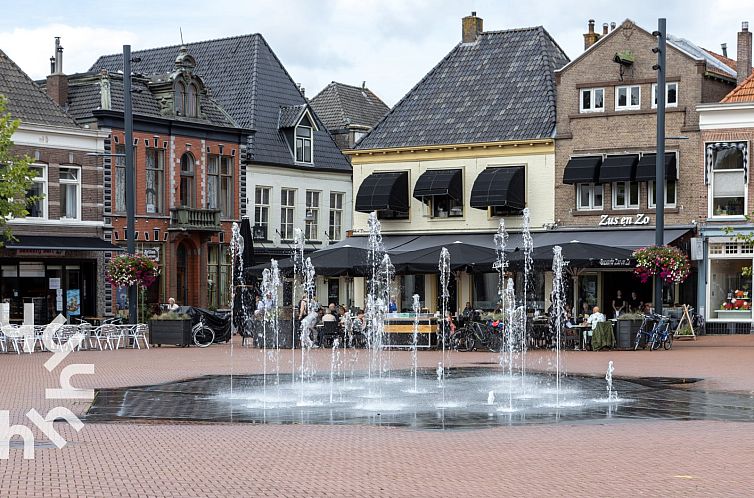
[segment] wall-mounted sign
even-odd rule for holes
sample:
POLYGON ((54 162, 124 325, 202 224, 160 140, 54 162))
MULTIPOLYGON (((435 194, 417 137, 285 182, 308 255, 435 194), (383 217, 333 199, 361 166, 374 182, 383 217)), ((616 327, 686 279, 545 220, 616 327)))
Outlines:
POLYGON ((629 216, 618 216, 602 215, 598 224, 598 226, 624 226, 647 225, 651 222, 649 216, 643 213, 639 213, 629 216))
POLYGON ((699 237, 694 237, 690 239, 691 259, 697 261, 702 260, 704 256, 704 242, 703 238, 699 237))
POLYGON ((150 248, 146 248, 143 250, 143 254, 152 261, 159 262, 160 257, 159 252, 159 248, 151 247, 150 248))
POLYGON ((66 250, 46 249, 16 249, 16 255, 21 256, 66 256, 66 250))
POLYGON ((623 267, 632 265, 630 259, 613 258, 609 259, 599 259, 599 266, 612 267, 623 267))

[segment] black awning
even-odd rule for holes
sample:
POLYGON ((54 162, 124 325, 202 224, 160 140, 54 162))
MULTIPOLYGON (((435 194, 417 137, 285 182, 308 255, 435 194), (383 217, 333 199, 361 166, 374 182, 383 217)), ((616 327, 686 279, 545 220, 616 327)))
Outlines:
POLYGON ((563 177, 563 183, 569 184, 584 183, 597 183, 599 171, 602 160, 602 156, 582 156, 571 158, 566 165, 563 177))
POLYGON ((109 242, 96 237, 78 237, 56 236, 16 235, 16 241, 9 241, 5 243, 5 247, 9 249, 20 250, 55 250, 78 251, 122 251, 123 249, 113 245, 109 242))
MULTIPOLYGON (((653 154, 644 154, 638 163, 635 178, 636 181, 654 181, 656 178, 656 154, 652 153, 653 154)), ((665 179, 674 180, 677 178, 676 153, 665 153, 665 179)))
POLYGON ((599 183, 607 183, 623 181, 632 181, 635 176, 636 168, 639 158, 637 154, 632 154, 628 155, 609 155, 603 161, 599 171, 599 183))
POLYGON ((409 212, 408 183, 408 172, 381 172, 373 173, 363 180, 357 194, 355 204, 355 211, 367 213, 374 211, 389 210, 405 213, 409 212))
POLYGON ((459 202, 463 200, 462 169, 450 169, 448 170, 429 170, 424 172, 418 179, 414 188, 413 197, 420 200, 426 197, 439 196, 449 196, 459 202))
POLYGON ((525 189, 525 173, 524 166, 515 166, 511 167, 489 167, 479 174, 474 183, 471 194, 470 203, 471 208, 484 209, 491 207, 507 207, 520 210, 525 207, 526 194, 525 189))

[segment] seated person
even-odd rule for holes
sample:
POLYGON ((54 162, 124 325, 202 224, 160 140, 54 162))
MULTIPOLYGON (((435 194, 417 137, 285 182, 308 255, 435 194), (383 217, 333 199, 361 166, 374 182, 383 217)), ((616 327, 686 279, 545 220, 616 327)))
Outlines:
POLYGON ((321 320, 323 322, 337 322, 338 320, 336 314, 331 312, 328 312, 323 314, 321 320))
POLYGON ((607 321, 605 315, 601 313, 600 309, 597 305, 593 308, 593 312, 586 320, 586 324, 591 326, 591 328, 585 331, 584 331, 586 342, 590 342, 590 339, 593 334, 593 332, 596 328, 598 323, 607 321))

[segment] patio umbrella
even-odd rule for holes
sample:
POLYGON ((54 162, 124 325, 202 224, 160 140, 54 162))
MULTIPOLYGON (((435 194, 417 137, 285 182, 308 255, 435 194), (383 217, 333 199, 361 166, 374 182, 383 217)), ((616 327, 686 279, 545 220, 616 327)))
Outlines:
POLYGON ((450 255, 450 271, 468 270, 476 270, 478 265, 489 265, 495 258, 495 249, 470 244, 459 241, 443 245, 439 245, 413 251, 398 253, 390 259, 398 272, 403 273, 431 273, 438 272, 438 266, 442 247, 446 247, 450 255))
MULTIPOLYGON (((368 274, 369 270, 369 250, 362 248, 345 245, 337 247, 319 250, 304 256, 310 258, 317 275, 330 277, 347 276, 362 276, 368 274)), ((278 266, 281 271, 285 273, 289 273, 293 271, 293 258, 287 258, 278 262, 278 266)), ((254 266, 256 269, 269 268, 269 263, 254 266)))
MULTIPOLYGON (((572 241, 561 244, 553 244, 534 248, 532 252, 532 261, 535 266, 542 267, 549 267, 553 258, 553 248, 558 245, 562 248, 563 259, 572 267, 597 266, 627 266, 632 256, 632 250, 602 245, 572 241)), ((512 252, 508 257, 511 263, 515 265, 523 265, 525 254, 523 250, 512 252)))

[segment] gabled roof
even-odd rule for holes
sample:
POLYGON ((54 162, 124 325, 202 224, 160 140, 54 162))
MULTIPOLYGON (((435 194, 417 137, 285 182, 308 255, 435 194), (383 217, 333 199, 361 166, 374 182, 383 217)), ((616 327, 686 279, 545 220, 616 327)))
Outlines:
MULTIPOLYGON (((86 120, 93 117, 92 112, 98 110, 110 110, 123 113, 123 76, 120 72, 115 74, 85 73, 70 76, 68 93, 69 113, 79 121, 86 120), (109 86, 109 90, 104 87, 109 86)), ((215 100, 206 96, 201 97, 201 113, 205 117, 191 117, 162 114, 160 103, 157 96, 152 93, 148 80, 141 78, 132 78, 132 104, 134 115, 139 116, 159 118, 165 118, 177 121, 212 124, 216 126, 238 128, 237 124, 219 105, 215 100)))
POLYGON ((358 87, 332 81, 309 102, 324 124, 330 130, 343 129, 349 126, 355 126, 367 128, 372 128, 389 112, 390 108, 368 88, 364 86, 358 87))
MULTIPOLYGON (((667 44, 671 47, 681 52, 691 59, 698 61, 704 61, 707 66, 707 71, 728 78, 736 79, 736 70, 728 65, 722 56, 718 56, 704 49, 685 39, 667 34, 667 44)), ((616 35, 623 27, 627 22, 632 24, 634 27, 647 35, 651 36, 651 33, 642 28, 633 21, 627 17, 619 26, 600 38, 577 57, 564 66, 557 70, 557 72, 562 72, 577 64, 583 58, 602 44, 606 40, 616 35)))
MULTIPOLYGON (((194 73, 200 76, 222 108, 229 113, 240 126, 254 131, 249 141, 250 159, 255 162, 276 165, 297 166, 283 134, 278 128, 280 107, 306 104, 306 100, 290 76, 261 35, 250 34, 226 38, 186 44, 189 52, 195 57, 197 64, 194 73)), ((351 166, 324 127, 314 133, 314 165, 305 168, 351 171, 351 166)), ((136 51, 131 54, 142 59, 134 65, 132 70, 145 74, 167 73, 173 68, 179 45, 136 51)), ((112 72, 122 70, 122 54, 116 54, 100 57, 89 70, 96 71, 105 68, 112 72)))
POLYGON ((19 119, 22 123, 71 128, 78 128, 73 118, 68 115, 22 70, 0 49, 0 94, 4 95, 8 101, 7 109, 13 119, 19 119))
POLYGON ((460 43, 425 76, 383 119, 358 145, 356 149, 372 149, 430 145, 476 143, 548 138, 553 136, 555 125, 555 86, 553 72, 568 62, 568 58, 542 26, 536 27, 482 33, 474 43, 460 43))
POLYGON ((291 128, 297 125, 308 107, 305 103, 300 105, 288 106, 281 106, 279 111, 278 124, 278 129, 291 128))
POLYGON ((748 77, 739 85, 724 97, 721 101, 723 103, 731 103, 754 102, 754 73, 748 77))

